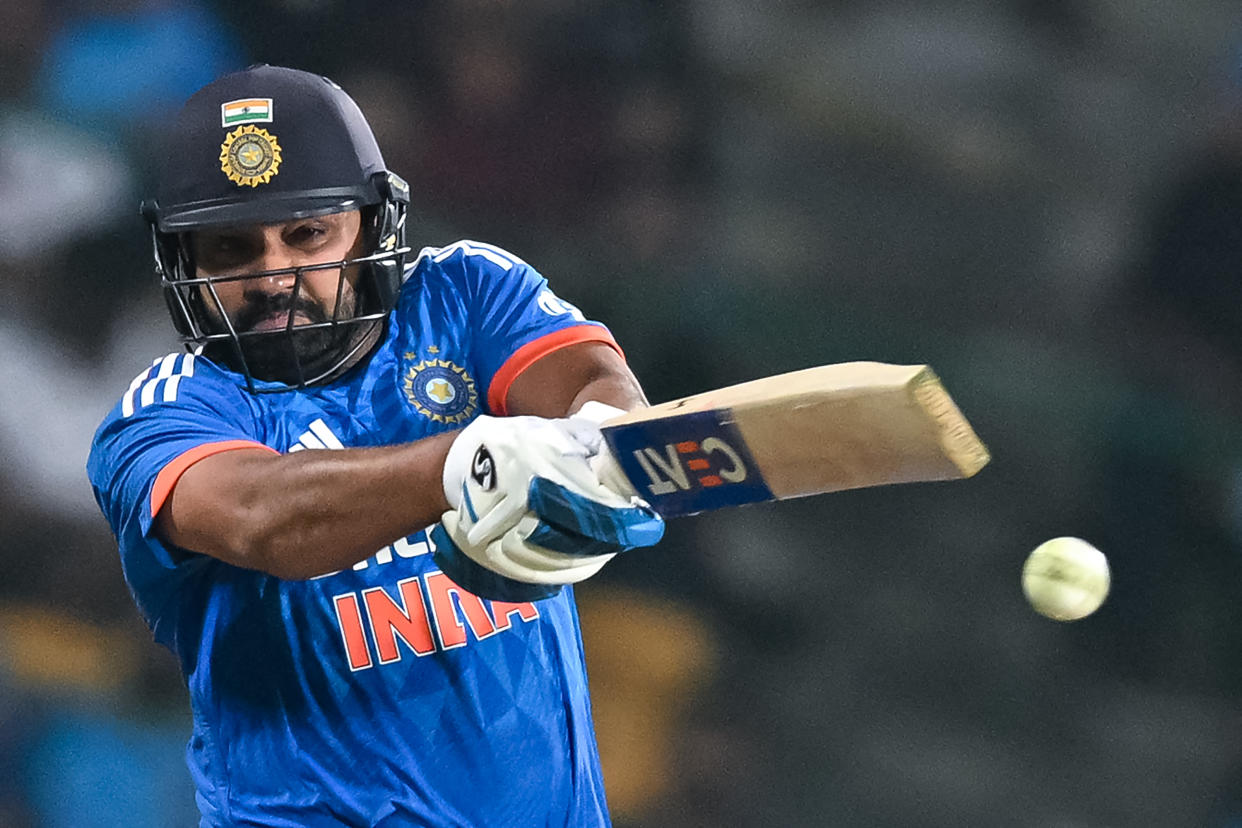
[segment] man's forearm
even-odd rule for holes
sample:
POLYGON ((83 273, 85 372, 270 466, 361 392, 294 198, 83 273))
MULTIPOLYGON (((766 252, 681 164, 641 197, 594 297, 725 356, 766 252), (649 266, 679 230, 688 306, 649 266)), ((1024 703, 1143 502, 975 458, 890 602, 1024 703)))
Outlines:
POLYGON ((611 373, 599 377, 589 382, 578 392, 570 406, 569 413, 577 412, 585 403, 593 400, 626 410, 645 407, 649 404, 641 388, 631 375, 611 373))
POLYGON ((305 578, 351 566, 391 542, 434 523, 448 507, 443 491, 442 478, 444 459, 456 431, 399 446, 306 452, 279 455, 258 451, 231 451, 208 457, 185 471, 158 517, 157 532, 170 544, 289 579, 305 578))

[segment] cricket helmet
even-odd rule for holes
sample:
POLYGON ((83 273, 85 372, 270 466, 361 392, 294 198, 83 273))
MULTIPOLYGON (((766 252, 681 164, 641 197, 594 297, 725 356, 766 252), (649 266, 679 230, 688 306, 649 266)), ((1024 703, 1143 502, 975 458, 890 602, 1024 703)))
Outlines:
POLYGON ((404 271, 409 190, 402 178, 387 170, 371 128, 355 102, 335 82, 313 73, 266 65, 257 65, 222 77, 199 90, 186 103, 168 131, 163 146, 154 198, 143 203, 142 211, 152 233, 156 267, 172 319, 181 339, 244 374, 252 390, 279 390, 329 381, 365 356, 364 345, 376 341, 369 333, 382 324, 396 302, 404 271), (205 276, 196 273, 190 234, 198 230, 284 222, 352 210, 362 212, 365 243, 363 254, 347 261, 258 273, 205 276), (338 296, 345 290, 346 274, 357 271, 350 308, 339 300, 328 316, 295 325, 292 304, 288 324, 272 330, 242 330, 223 311, 214 287, 221 282, 294 275, 292 303, 296 304, 305 270, 339 269, 338 296), (255 379, 277 383, 256 388, 255 379))

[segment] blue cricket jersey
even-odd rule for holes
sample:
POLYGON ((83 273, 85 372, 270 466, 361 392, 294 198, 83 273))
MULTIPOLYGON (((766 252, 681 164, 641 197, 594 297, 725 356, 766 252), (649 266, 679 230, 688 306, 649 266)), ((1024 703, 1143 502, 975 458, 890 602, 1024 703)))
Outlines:
POLYGON ((351 568, 305 581, 290 581, 164 545, 153 535, 153 518, 183 470, 213 452, 259 445, 280 452, 390 445, 461 427, 480 413, 504 414, 507 388, 526 366, 558 347, 593 340, 614 344, 608 331, 553 294, 537 271, 501 249, 470 241, 423 250, 410 268, 383 342, 366 362, 336 382, 305 390, 249 395, 243 377, 192 353, 170 354, 139 375, 100 426, 87 466, 96 497, 117 538, 126 581, 156 640, 175 652, 187 681, 195 724, 186 753, 204 826, 597 826, 609 823, 591 717, 581 639, 571 589, 538 603, 509 604, 481 599, 459 588, 434 566, 426 531, 398 540, 351 568))

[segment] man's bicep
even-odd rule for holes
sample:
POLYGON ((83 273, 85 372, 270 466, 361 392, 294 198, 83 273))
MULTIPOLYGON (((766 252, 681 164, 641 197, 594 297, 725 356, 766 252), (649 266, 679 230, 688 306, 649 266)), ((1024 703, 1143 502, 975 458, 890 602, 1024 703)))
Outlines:
POLYGON ((186 452, 164 467, 157 477, 151 493, 151 511, 154 517, 153 530, 157 538, 166 544, 238 564, 238 543, 233 533, 239 528, 239 510, 244 508, 246 493, 256 477, 257 464, 270 462, 278 456, 274 450, 249 441, 229 441, 204 445, 186 452))
POLYGON ((539 358, 514 379, 507 395, 505 412, 512 415, 534 415, 548 417, 562 417, 593 399, 627 410, 647 405, 646 398, 637 379, 619 352, 609 344, 597 341, 587 341, 560 348, 539 358))

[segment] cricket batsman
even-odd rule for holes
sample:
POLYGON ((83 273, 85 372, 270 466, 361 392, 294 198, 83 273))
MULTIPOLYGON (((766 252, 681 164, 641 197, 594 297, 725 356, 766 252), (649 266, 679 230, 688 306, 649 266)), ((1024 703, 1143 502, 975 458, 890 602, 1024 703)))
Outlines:
POLYGON ((187 351, 157 358, 136 376, 94 435, 87 471, 97 500, 116 537, 126 582, 155 639, 174 652, 187 683, 194 721, 186 752, 203 826, 497 826, 599 826, 609 824, 572 588, 624 549, 657 543, 664 524, 646 503, 605 487, 592 469, 603 418, 647 403, 609 330, 554 294, 540 273, 506 250, 471 240, 412 252, 407 243, 408 186, 386 167, 365 117, 343 89, 319 75, 262 64, 218 79, 194 94, 166 130, 154 197, 144 204, 165 299, 187 351))

